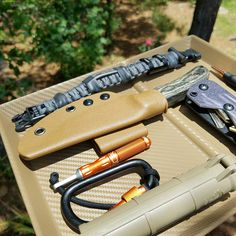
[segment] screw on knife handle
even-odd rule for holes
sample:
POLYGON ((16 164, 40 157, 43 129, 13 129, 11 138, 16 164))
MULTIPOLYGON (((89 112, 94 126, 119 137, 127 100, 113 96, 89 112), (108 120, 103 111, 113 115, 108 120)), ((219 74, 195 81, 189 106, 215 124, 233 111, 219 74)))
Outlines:
POLYGON ((218 72, 221 78, 225 79, 225 82, 230 85, 234 88, 236 88, 236 75, 231 74, 233 73, 227 72, 214 66, 211 67, 218 72))
POLYGON ((78 169, 77 170, 75 174, 53 185, 52 187, 55 191, 58 187, 64 186, 70 184, 76 180, 81 180, 89 177, 97 173, 112 167, 112 166, 116 165, 125 160, 149 148, 151 144, 151 140, 147 137, 143 137, 138 139, 137 139, 121 147, 105 155, 91 163, 82 166, 78 169))

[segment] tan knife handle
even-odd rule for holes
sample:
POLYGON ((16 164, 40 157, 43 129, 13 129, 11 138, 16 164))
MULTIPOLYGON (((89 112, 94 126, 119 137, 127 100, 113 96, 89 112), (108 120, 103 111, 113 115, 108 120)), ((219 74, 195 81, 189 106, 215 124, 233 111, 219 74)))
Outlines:
POLYGON ((62 108, 47 116, 32 127, 25 131, 24 135, 20 137, 18 149, 20 154, 24 159, 29 160, 36 158, 87 140, 95 138, 123 128, 128 127, 141 121, 153 117, 166 111, 168 106, 165 97, 155 90, 150 90, 137 94, 122 95, 110 92, 99 93, 72 103, 65 108, 62 108), (84 105, 89 103, 92 105, 84 105))

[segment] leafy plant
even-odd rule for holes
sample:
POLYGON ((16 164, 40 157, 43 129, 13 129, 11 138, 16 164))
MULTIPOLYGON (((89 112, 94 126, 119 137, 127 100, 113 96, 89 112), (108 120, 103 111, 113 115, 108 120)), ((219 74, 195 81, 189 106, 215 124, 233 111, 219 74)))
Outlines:
POLYGON ((7 78, 5 79, 0 79, 0 103, 2 103, 13 99, 17 97, 25 95, 30 87, 32 87, 32 82, 29 78, 25 78, 20 80, 17 80, 13 78, 7 78))
POLYGON ((14 218, 7 222, 7 226, 6 233, 7 233, 10 235, 29 236, 31 236, 35 235, 34 231, 32 227, 31 222, 29 217, 26 213, 16 212, 16 214, 14 218))
POLYGON ((164 35, 162 35, 158 36, 154 41, 152 38, 147 38, 144 43, 140 46, 137 48, 141 51, 139 52, 144 52, 152 49, 161 45, 162 45, 161 41, 164 39, 164 35))
MULTIPOLYGON (((153 23, 160 32, 162 39, 165 38, 165 34, 168 32, 172 31, 175 27, 175 23, 169 17, 163 13, 164 8, 165 8, 170 0, 155 0, 157 1, 149 0, 145 0, 140 4, 140 8, 143 10, 151 10, 152 12, 152 21, 153 23)), ((138 1, 136 0, 137 5, 138 3, 138 1)))
POLYGON ((26 213, 14 208, 14 207, 11 206, 11 207, 1 200, 1 204, 11 212, 13 216, 8 220, 4 220, 2 219, 0 223, 1 230, 0 235, 9 236, 13 235, 16 236, 34 236, 35 234, 29 217, 26 213))
POLYGON ((142 9, 154 9, 161 6, 166 6, 170 0, 154 0, 156 1, 150 0, 143 0, 140 5, 140 1, 136 0, 133 0, 137 3, 135 4, 139 4, 142 9))
POLYGON ((2 179, 3 175, 6 179, 11 180, 9 179, 14 179, 14 176, 9 162, 6 154, 1 154, 0 157, 0 176, 2 179))
POLYGON ((82 0, 78 1, 74 0, 42 0, 14 1, 2 0, 0 4, 0 60, 7 61, 9 66, 13 71, 17 77, 20 72, 19 67, 25 62, 29 63, 35 58, 40 57, 44 58, 46 63, 56 62, 60 67, 60 73, 67 79, 87 72, 92 70, 96 64, 101 62, 102 55, 105 53, 105 46, 111 42, 110 36, 115 24, 111 15, 113 11, 113 3, 99 0, 82 0), (109 29, 109 33, 105 32, 109 29), (24 45, 22 49, 22 42, 24 45))
POLYGON ((153 11, 153 17, 152 15, 153 22, 156 26, 161 32, 166 33, 172 31, 175 27, 175 25, 173 21, 167 16, 162 13, 161 12, 160 10, 156 9, 157 10, 153 11))

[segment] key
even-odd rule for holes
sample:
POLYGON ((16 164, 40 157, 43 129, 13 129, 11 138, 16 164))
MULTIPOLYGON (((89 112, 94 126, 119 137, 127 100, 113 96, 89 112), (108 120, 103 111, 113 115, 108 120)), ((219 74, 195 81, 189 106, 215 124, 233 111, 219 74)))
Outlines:
POLYGON ((229 127, 229 130, 234 133, 236 133, 236 126, 232 125, 234 126, 229 127))
POLYGON ((208 110, 209 114, 216 127, 221 129, 222 128, 226 125, 225 124, 219 117, 215 112, 216 111, 213 111, 209 109, 208 110))
POLYGON ((216 111, 215 109, 216 114, 226 123, 230 123, 231 121, 227 114, 221 109, 217 109, 216 111))

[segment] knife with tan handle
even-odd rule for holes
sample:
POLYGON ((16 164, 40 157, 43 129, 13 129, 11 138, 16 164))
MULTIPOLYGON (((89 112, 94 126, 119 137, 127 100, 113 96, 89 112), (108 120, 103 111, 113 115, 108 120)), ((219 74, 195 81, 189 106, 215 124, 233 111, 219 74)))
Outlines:
POLYGON ((209 74, 208 69, 202 66, 198 66, 193 69, 181 77, 169 83, 151 90, 136 94, 130 94, 126 95, 109 92, 98 93, 89 97, 73 102, 69 106, 61 108, 38 122, 37 124, 25 131, 24 135, 20 137, 18 149, 19 153, 23 159, 29 160, 34 159, 84 141, 91 139, 128 127, 141 121, 146 120, 167 111, 168 107, 171 107, 184 100, 188 90, 192 85, 201 80, 208 78, 209 74))

